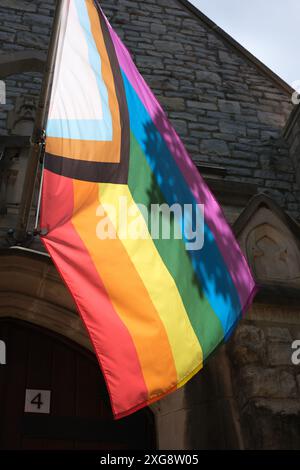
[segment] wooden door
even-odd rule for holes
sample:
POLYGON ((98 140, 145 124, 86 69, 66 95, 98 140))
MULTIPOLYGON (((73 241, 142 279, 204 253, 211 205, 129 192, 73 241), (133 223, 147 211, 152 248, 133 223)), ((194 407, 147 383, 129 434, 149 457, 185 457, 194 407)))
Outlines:
POLYGON ((149 409, 145 409, 119 421, 113 421, 105 384, 96 360, 93 354, 60 336, 28 323, 3 318, 0 322, 0 339, 6 343, 6 365, 0 365, 0 449, 9 449, 150 449, 154 448, 154 424, 152 414, 149 409), (25 400, 26 390, 33 391, 29 400, 30 411, 25 412, 25 400), (50 412, 39 412, 50 404, 50 412), (46 394, 51 399, 46 403, 46 394))

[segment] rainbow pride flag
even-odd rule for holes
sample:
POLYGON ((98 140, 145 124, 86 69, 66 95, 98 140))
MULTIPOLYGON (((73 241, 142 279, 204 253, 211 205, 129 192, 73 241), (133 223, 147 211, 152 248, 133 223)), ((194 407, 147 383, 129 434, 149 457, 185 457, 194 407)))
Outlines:
POLYGON ((97 0, 64 0, 63 11, 48 121, 42 202, 41 227, 47 234, 41 238, 72 295, 89 334, 107 384, 114 416, 120 418, 150 404, 182 386, 203 367, 203 363, 230 334, 253 298, 256 287, 247 263, 218 204, 192 162, 162 109, 136 68, 128 52, 102 13, 97 0), (175 207, 183 212, 159 213, 158 219, 169 231, 163 232, 158 226, 158 237, 153 235, 153 218, 148 216, 152 208, 175 207), (186 215, 185 207, 193 208, 186 215))

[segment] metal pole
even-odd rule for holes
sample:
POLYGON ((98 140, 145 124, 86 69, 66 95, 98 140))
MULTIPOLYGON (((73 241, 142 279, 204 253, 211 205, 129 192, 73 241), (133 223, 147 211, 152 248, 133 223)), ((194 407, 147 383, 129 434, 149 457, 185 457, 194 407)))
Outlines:
POLYGON ((35 121, 34 129, 32 135, 27 167, 24 183, 22 197, 15 234, 15 239, 19 244, 26 239, 27 229, 34 192, 37 172, 40 156, 44 145, 44 130, 48 112, 49 102, 54 72, 55 61, 59 36, 61 20, 61 16, 64 0, 57 0, 55 13, 45 69, 35 121))
POLYGON ((44 162, 43 160, 41 171, 41 175, 39 189, 38 201, 36 213, 34 229, 34 232, 38 231, 39 219, 41 205, 42 191, 43 187, 44 171, 44 162))

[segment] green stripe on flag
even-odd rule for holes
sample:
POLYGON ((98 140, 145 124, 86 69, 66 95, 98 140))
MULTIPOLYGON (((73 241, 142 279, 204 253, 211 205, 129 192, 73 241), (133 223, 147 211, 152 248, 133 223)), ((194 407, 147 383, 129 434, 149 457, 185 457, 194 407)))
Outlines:
MULTIPOLYGON (((159 253, 176 284, 189 317, 193 328, 202 347, 204 359, 209 355, 222 340, 224 336, 224 332, 220 321, 212 309, 200 285, 193 269, 191 261, 184 244, 183 240, 173 238, 175 219, 171 217, 171 226, 170 228, 171 238, 166 240, 160 237, 153 240, 159 253)), ((133 134, 131 132, 130 151, 130 164, 128 182, 129 188, 136 203, 145 205, 150 210, 151 204, 161 204, 165 203, 163 196, 152 172, 147 162, 144 154, 133 134)), ((151 227, 149 219, 148 224, 149 232, 151 227)))

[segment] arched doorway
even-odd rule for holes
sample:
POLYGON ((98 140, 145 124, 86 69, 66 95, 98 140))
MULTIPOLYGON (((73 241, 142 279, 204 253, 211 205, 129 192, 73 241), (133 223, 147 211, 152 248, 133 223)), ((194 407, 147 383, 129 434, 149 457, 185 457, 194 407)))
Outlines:
POLYGON ((150 409, 145 409, 119 421, 113 421, 106 389, 99 367, 93 354, 62 336, 24 321, 8 318, 0 318, 0 338, 6 343, 6 365, 0 366, 0 449, 140 449, 153 449, 155 445, 154 438, 155 434, 153 417, 150 409))

